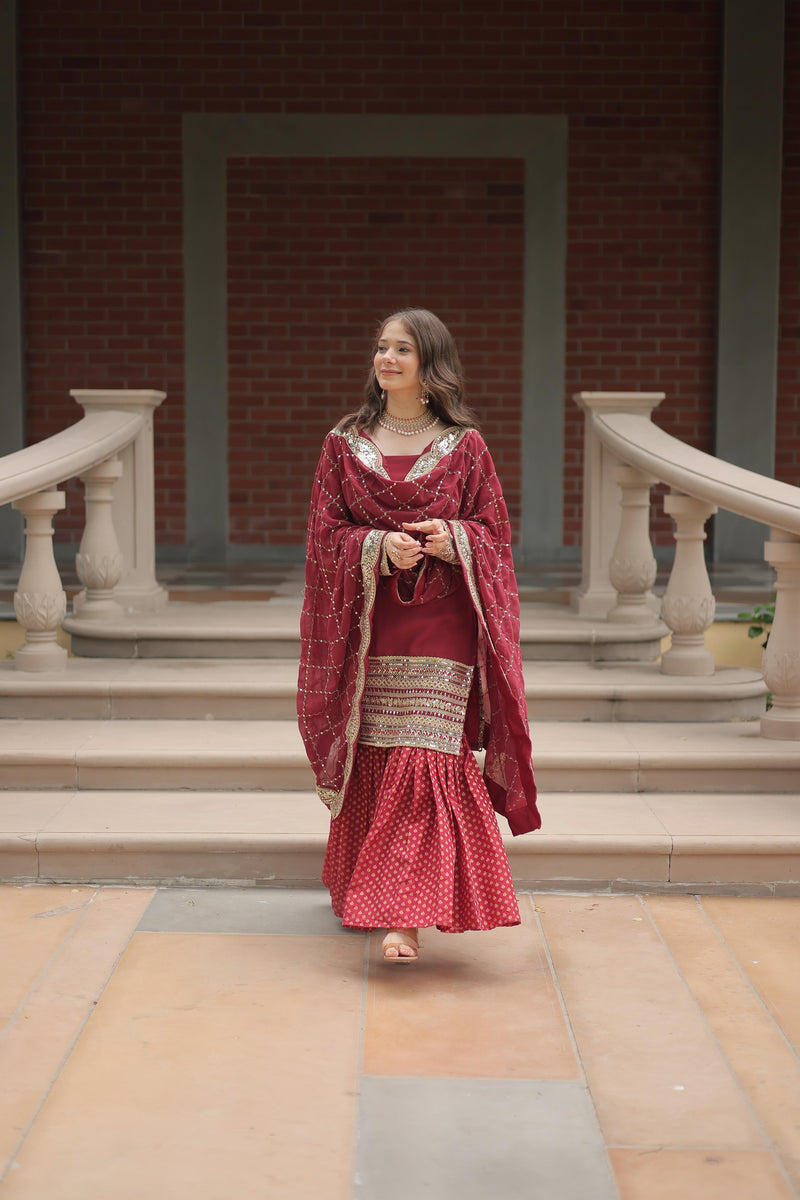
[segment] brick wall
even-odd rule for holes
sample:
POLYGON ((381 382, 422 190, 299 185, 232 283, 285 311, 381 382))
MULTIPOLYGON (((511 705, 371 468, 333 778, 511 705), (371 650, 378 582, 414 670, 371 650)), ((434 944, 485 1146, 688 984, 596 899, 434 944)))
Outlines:
MULTIPOLYGON (((30 441, 50 434, 75 418, 66 393, 74 386, 159 387, 170 393, 156 420, 158 538, 163 545, 184 540, 182 280, 180 123, 182 112, 567 113, 570 119, 567 394, 584 389, 665 390, 660 423, 704 449, 711 446, 720 0, 443 0, 435 5, 411 0, 399 8, 371 0, 305 0, 281 5, 264 0, 27 0, 21 7, 27 352, 30 441)), ((377 316, 411 298, 441 310, 460 338, 471 386, 514 509, 519 500, 519 277, 508 260, 520 251, 519 167, 513 163, 399 164, 390 190, 364 162, 285 165, 277 193, 273 165, 246 159, 230 165, 231 530, 236 541, 299 541, 305 502, 299 481, 288 494, 264 481, 283 462, 282 443, 263 443, 285 402, 302 411, 297 477, 309 470, 319 436, 341 410, 339 387, 359 390, 366 355, 365 337, 377 316), (343 245, 349 279, 320 278, 301 227, 300 213, 322 222, 326 255, 343 245), (402 237, 403 284, 399 291, 375 266, 359 271, 359 241, 376 251, 393 234, 402 237), (279 222, 296 269, 283 281, 263 276, 265 216, 279 222), (313 379, 303 342, 310 327, 324 330, 322 354, 342 375, 313 379), (461 264, 435 277, 424 264, 437 245, 461 264), (476 229, 481 229, 474 290, 463 278, 476 229), (431 210, 438 198, 448 217, 437 227, 431 210)), ((577 411, 567 399, 565 541, 576 544, 580 525, 581 431, 577 411)), ((61 539, 75 538, 81 522, 73 504, 58 525, 61 539)), ((784 348, 787 344, 793 295, 784 287, 784 348)), ((792 399, 797 430, 796 388, 782 364, 782 386, 792 399)), ((666 522, 657 518, 658 540, 668 537, 666 522)))
POLYGON ((377 322, 401 306, 429 307, 443 318, 459 341, 470 394, 498 467, 513 520, 519 517, 523 180, 521 162, 393 159, 230 160, 228 174, 229 352, 231 537, 236 542, 296 543, 304 541, 308 495, 323 436, 343 414, 359 406, 371 359, 377 322))

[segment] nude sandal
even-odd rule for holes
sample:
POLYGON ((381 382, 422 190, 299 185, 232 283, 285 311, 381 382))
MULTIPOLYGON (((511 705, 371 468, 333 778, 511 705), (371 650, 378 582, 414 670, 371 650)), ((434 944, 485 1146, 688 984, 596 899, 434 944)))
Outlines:
POLYGON ((382 940, 383 960, 390 963, 413 962, 418 961, 418 954, 419 946, 418 937, 408 932, 403 932, 396 930, 390 930, 382 940), (400 947, 405 947, 414 951, 412 955, 400 955, 400 947), (397 956, 386 954, 387 948, 397 947, 397 956))

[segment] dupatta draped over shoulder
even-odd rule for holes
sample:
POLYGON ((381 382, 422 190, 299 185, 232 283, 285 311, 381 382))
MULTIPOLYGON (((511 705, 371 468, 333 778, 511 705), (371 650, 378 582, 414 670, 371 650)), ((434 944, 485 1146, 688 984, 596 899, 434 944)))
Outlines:
MULTIPOLYGON (((357 747, 373 611, 380 572, 381 547, 387 532, 401 530, 403 522, 439 518, 450 526, 478 622, 478 656, 473 685, 479 689, 480 731, 469 737, 473 749, 486 748, 484 779, 495 810, 504 814, 514 835, 540 828, 519 643, 519 601, 512 561, 507 511, 491 456, 479 432, 452 426, 438 436, 401 482, 390 479, 377 446, 354 429, 330 432, 324 442, 312 489, 307 547, 305 596, 301 620, 301 660, 298 687, 298 722, 320 796, 336 817, 341 810, 357 747)), ((419 604, 449 592, 454 568, 433 558, 392 580, 408 603, 419 604)))

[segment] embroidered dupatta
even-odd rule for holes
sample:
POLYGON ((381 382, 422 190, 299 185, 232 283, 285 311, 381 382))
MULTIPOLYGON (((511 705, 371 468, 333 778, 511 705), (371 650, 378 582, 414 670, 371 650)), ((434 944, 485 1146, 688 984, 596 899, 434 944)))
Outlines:
MULTIPOLYGON (((539 828, 519 640, 519 603, 510 546, 510 531, 505 503, 488 449, 478 431, 453 427, 439 435, 402 481, 391 481, 376 445, 353 430, 329 433, 324 442, 312 489, 307 546, 305 595, 301 619, 301 656, 297 704, 300 729, 321 797, 335 817, 340 812, 355 756, 381 550, 387 531, 400 530, 403 522, 439 518, 450 526, 478 621, 478 660, 476 672, 486 753, 484 779, 495 809, 506 816, 513 835, 539 828)), ((452 566, 426 558, 415 573, 402 573, 413 603, 423 603, 450 590, 452 566)))

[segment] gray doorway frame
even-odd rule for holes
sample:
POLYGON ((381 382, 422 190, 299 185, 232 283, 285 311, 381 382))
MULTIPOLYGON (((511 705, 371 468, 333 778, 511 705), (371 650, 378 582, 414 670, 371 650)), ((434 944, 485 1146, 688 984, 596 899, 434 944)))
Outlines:
POLYGON ((265 561, 302 555, 302 547, 231 546, 228 540, 226 162, 229 157, 349 157, 516 158, 524 161, 524 263, 522 462, 522 515, 519 557, 522 562, 555 562, 563 559, 563 493, 567 164, 568 124, 566 116, 530 116, 238 115, 186 114, 183 120, 184 246, 186 387, 187 545, 190 562, 265 561))
MULTIPOLYGON (((18 17, 16 0, 0 0, 0 176, 4 181, 0 194, 0 457, 18 451, 24 444, 25 392, 21 247, 21 196, 19 147, 18 53, 18 17)), ((23 546, 22 516, 9 505, 0 506, 0 560, 21 561, 23 546)))
MULTIPOLYGON (((768 477, 774 477, 777 416, 782 165, 783 161, 783 81, 785 16, 783 0, 726 0, 724 7, 718 287, 718 311, 715 413, 715 455, 768 477)), ((767 528, 722 510, 715 519, 713 553, 716 562, 761 562, 767 528)))

